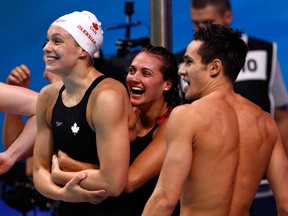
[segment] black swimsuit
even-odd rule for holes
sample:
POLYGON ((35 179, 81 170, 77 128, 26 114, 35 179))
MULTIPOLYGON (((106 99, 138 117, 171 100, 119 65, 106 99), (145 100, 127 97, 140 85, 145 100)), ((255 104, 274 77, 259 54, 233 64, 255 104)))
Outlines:
MULTIPOLYGON (((129 203, 133 209, 133 212, 134 210, 136 216, 140 216, 142 213, 146 203, 150 197, 156 185, 159 176, 156 176, 145 184, 135 191, 129 194, 129 203)), ((153 135, 155 131, 164 120, 169 116, 172 109, 169 109, 164 115, 158 118, 154 126, 145 136, 141 137, 137 137, 130 145, 130 166, 133 162, 142 151, 151 143, 153 139, 153 135)), ((180 212, 180 207, 179 203, 178 203, 172 215, 175 216, 179 216, 180 212)))
MULTIPOLYGON (((52 127, 54 146, 56 150, 60 149, 66 153, 72 158, 79 161, 95 164, 99 164, 99 160, 96 145, 96 133, 90 128, 86 118, 86 109, 89 97, 92 91, 97 85, 97 84, 107 77, 103 76, 100 76, 93 82, 86 92, 79 104, 72 107, 67 107, 63 104, 61 96, 65 88, 64 86, 60 89, 58 98, 53 111, 52 118, 52 127)), ((88 215, 107 216, 132 215, 130 212, 129 206, 126 202, 126 199, 118 197, 108 197, 106 200, 99 204, 81 203, 69 203, 61 201, 58 210, 58 216, 88 215)))

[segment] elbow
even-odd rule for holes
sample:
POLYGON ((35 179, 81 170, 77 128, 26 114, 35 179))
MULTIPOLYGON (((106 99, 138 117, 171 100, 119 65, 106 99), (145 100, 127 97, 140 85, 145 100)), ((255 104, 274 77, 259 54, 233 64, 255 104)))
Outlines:
POLYGON ((123 191, 124 191, 124 187, 116 187, 118 188, 114 187, 116 188, 112 188, 107 192, 111 195, 108 196, 116 197, 120 196, 123 191))
POLYGON ((120 196, 123 190, 116 190, 112 192, 111 195, 112 197, 116 197, 120 196))
POLYGON ((113 187, 109 187, 108 191, 107 191, 109 194, 109 196, 116 197, 120 196, 122 192, 123 192, 126 184, 126 181, 118 181, 116 184, 115 181, 113 187))
POLYGON ((43 195, 42 192, 41 184, 39 183, 40 179, 39 181, 38 176, 34 171, 33 173, 33 182, 34 186, 37 191, 38 192, 42 195, 43 195))

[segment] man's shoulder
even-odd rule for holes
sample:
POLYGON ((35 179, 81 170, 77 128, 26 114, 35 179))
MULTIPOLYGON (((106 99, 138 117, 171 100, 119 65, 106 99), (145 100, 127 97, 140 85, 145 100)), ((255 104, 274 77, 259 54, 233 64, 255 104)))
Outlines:
POLYGON ((214 100, 206 99, 204 96, 203 98, 197 99, 194 100, 188 103, 177 106, 172 110, 173 113, 177 115, 183 115, 184 117, 188 115, 189 114, 191 114, 195 120, 196 115, 197 116, 202 115, 206 113, 211 111, 208 111, 207 106, 209 106, 209 104, 214 102, 214 100))

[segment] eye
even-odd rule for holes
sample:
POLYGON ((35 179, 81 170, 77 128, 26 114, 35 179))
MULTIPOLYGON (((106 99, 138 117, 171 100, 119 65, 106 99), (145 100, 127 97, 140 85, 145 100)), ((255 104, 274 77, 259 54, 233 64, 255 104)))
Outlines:
POLYGON ((188 59, 184 59, 184 61, 185 65, 189 66, 194 62, 192 60, 188 59))
POLYGON ((56 39, 53 40, 54 44, 56 44, 57 45, 61 43, 61 41, 60 40, 56 38, 56 39))
POLYGON ((59 44, 63 43, 64 39, 63 41, 63 37, 62 39, 59 35, 53 35, 51 39, 51 40, 55 45, 59 45, 59 44))
POLYGON ((142 74, 143 74, 144 77, 148 77, 151 76, 151 72, 147 70, 143 70, 142 74))
POLYGON ((136 73, 136 69, 133 67, 129 67, 128 72, 129 74, 134 75, 136 73))

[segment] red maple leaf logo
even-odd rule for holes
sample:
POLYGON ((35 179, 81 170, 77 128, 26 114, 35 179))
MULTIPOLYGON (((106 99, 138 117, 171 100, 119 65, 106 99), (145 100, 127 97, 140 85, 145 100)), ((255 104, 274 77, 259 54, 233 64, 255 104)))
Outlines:
POLYGON ((92 24, 94 28, 94 29, 98 30, 99 29, 98 24, 94 23, 92 24))

